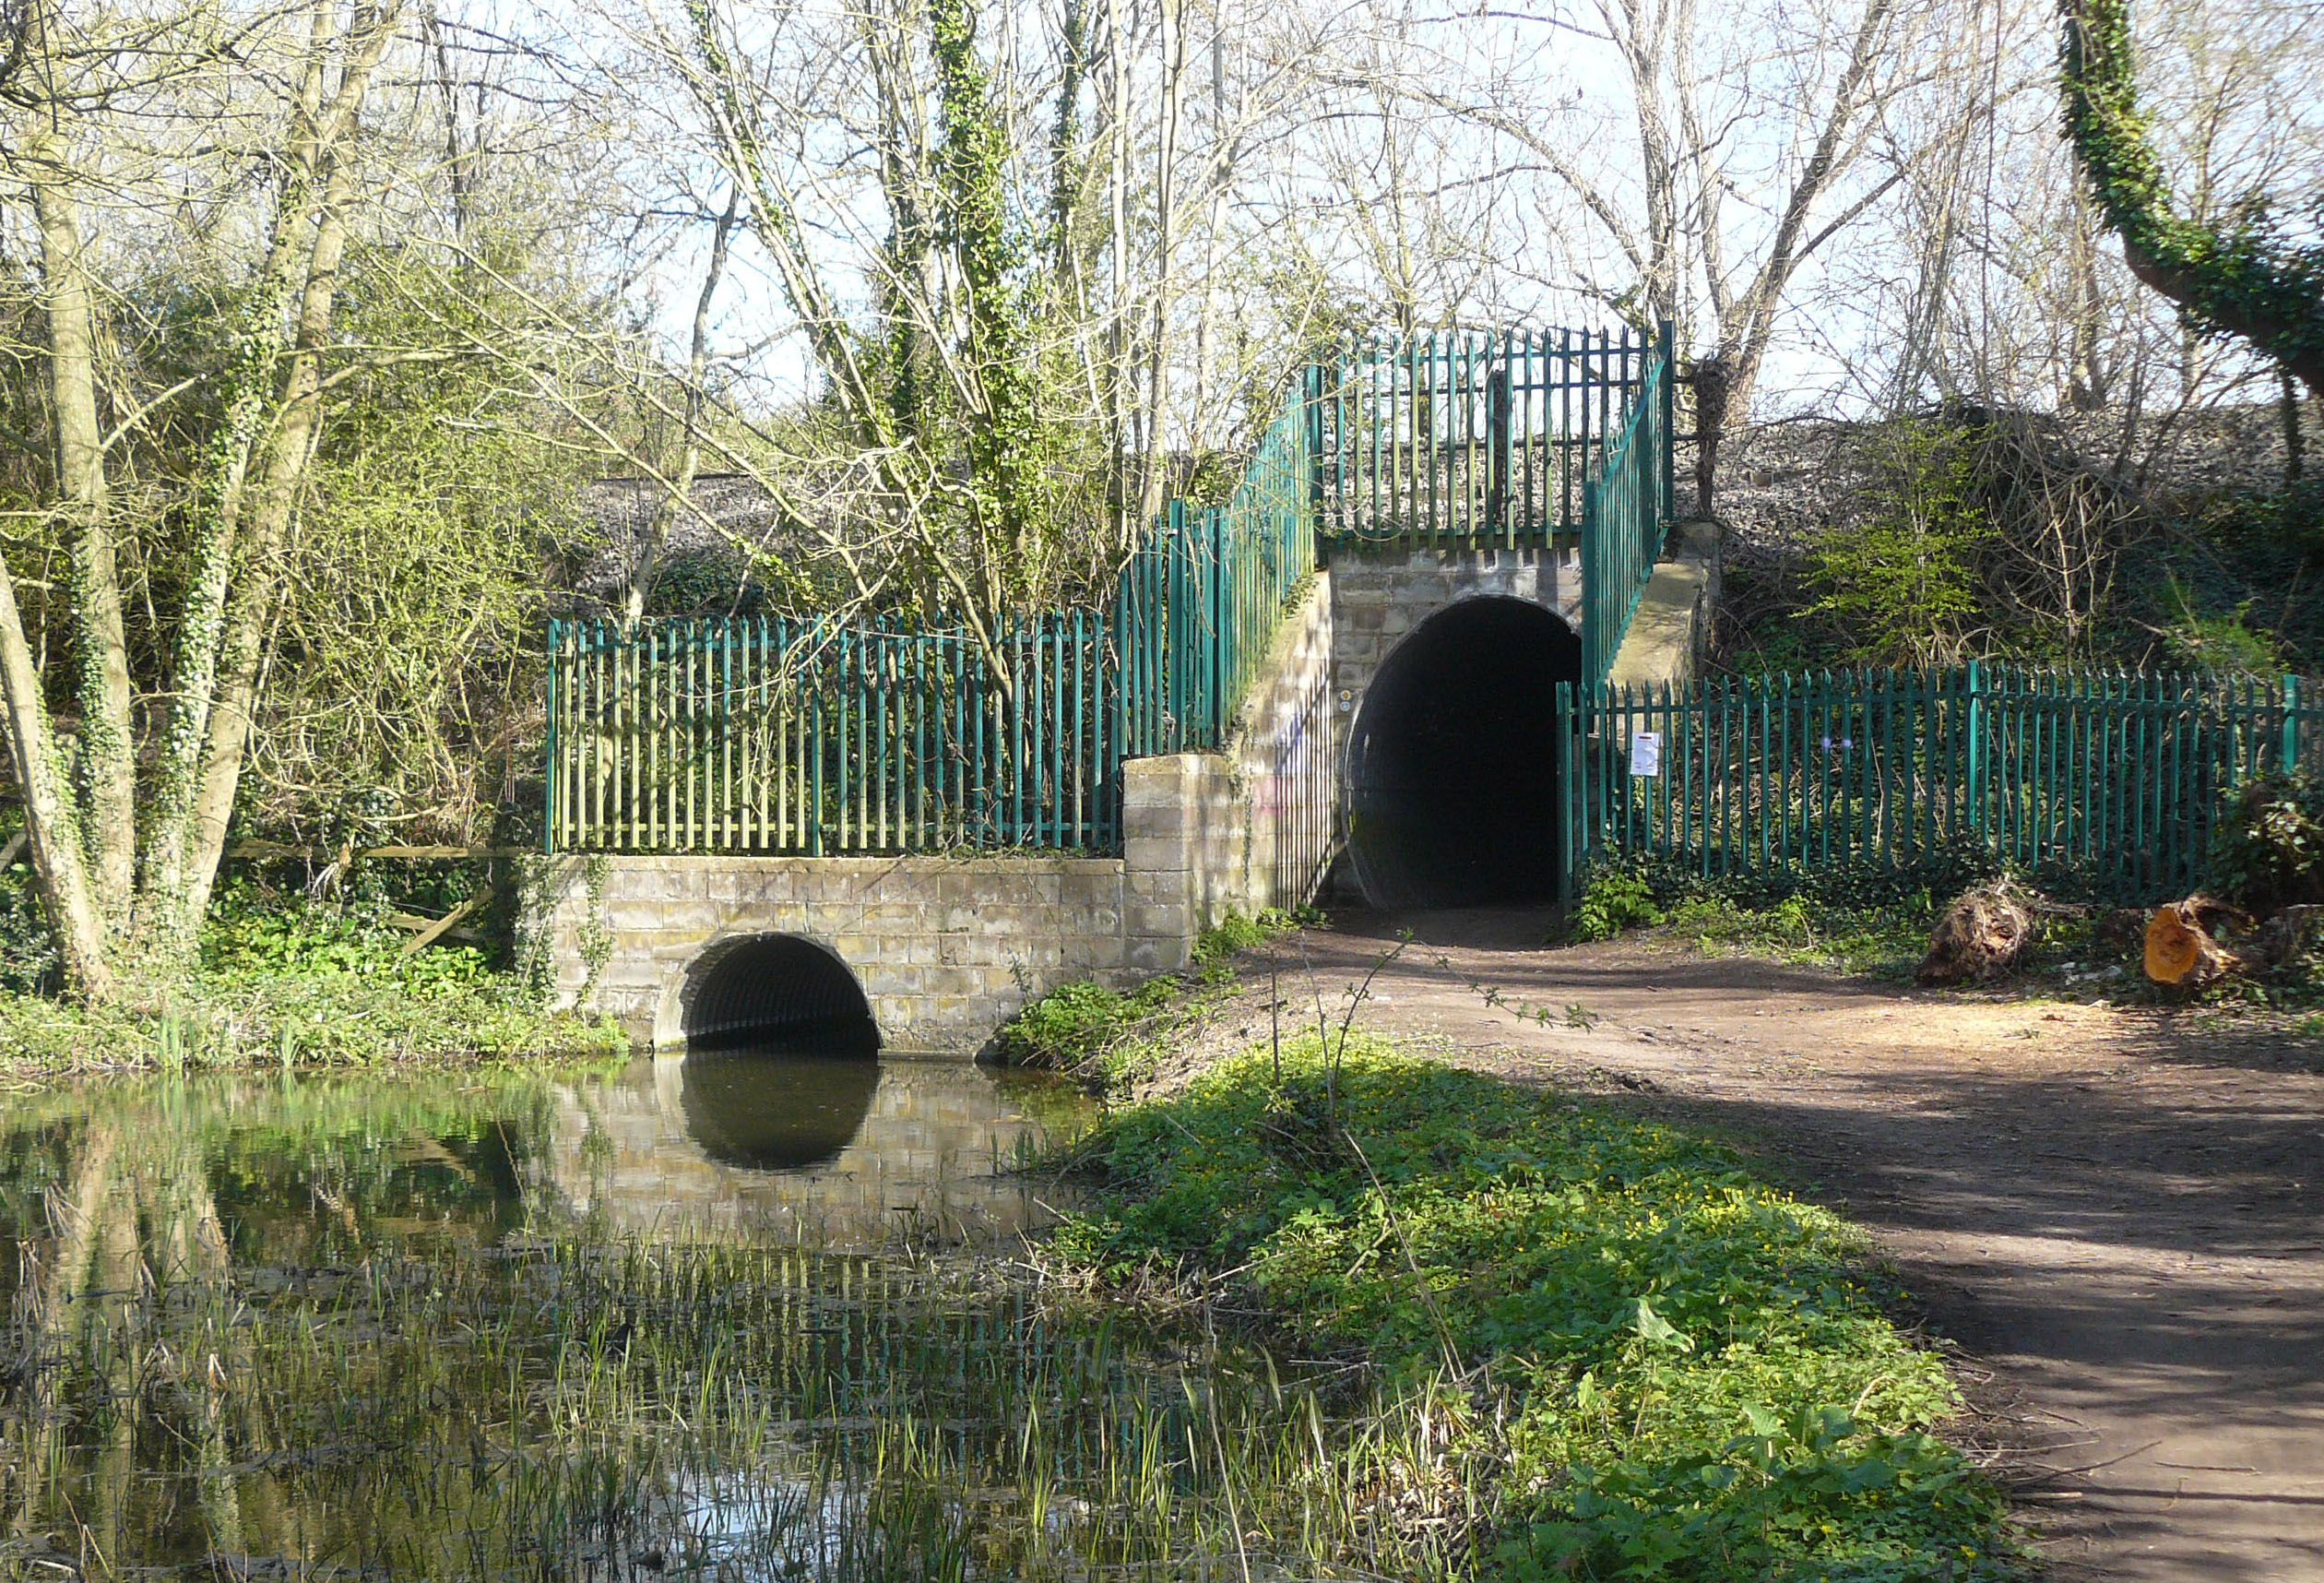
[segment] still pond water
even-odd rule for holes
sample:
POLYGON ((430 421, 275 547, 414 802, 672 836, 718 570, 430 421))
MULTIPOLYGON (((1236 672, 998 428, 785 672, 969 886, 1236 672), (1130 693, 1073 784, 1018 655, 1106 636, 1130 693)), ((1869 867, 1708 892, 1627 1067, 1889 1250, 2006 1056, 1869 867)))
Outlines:
POLYGON ((1323 1557, 1377 1555, 1361 1502, 1326 1470, 1350 1435, 1346 1389, 1251 1348, 1157 1330, 1026 1279, 1023 1233, 1055 1218, 1058 1188, 1026 1162, 1093 1122, 1090 1103, 1066 1086, 951 1064, 728 1054, 578 1072, 143 1080, 0 1098, 0 1577, 854 1579, 1343 1577, 1323 1557))

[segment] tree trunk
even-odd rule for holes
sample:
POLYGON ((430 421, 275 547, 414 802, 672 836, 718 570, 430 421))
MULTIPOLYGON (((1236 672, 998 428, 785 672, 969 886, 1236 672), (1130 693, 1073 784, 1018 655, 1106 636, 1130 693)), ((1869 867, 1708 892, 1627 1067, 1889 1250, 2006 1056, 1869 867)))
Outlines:
POLYGON ((6 732, 20 781, 34 874, 69 990, 88 1001, 110 999, 114 988, 108 931, 90 887, 78 810, 60 767, 37 664, 25 634, 12 577, 0 558, 0 705, 5 705, 6 732))
MULTIPOLYGON (((136 840, 136 749, 127 653, 107 494, 96 383, 97 333, 65 149, 61 136, 45 130, 28 140, 30 160, 45 167, 32 189, 42 250, 42 293, 46 300, 48 390, 54 437, 58 506, 69 524, 80 768, 84 801, 78 834, 88 856, 91 898, 111 934, 124 931, 133 894, 136 840)), ((46 41, 45 11, 35 10, 36 24, 46 41)))
POLYGON ((1716 357, 1699 360, 1691 367, 1696 453, 1697 518, 1707 520, 1713 517, 1718 451, 1724 436, 1729 411, 1728 375, 1725 363, 1716 357))
POLYGON ((1168 466, 1166 407, 1168 391, 1168 330, 1171 305, 1176 237, 1177 156, 1184 92, 1186 17, 1182 0, 1161 0, 1165 75, 1162 125, 1156 156, 1156 264, 1146 359, 1145 444, 1137 523, 1150 523, 1161 510, 1168 490, 1168 466))
MULTIPOLYGON (((302 196, 315 198, 287 364, 281 368, 272 426, 256 448, 257 482, 243 505, 246 519, 220 549, 237 558, 242 572, 222 613, 214 650, 194 656, 196 671, 214 677, 191 797, 181 808, 164 809, 166 839, 181 843, 170 863, 149 861, 139 908, 148 939, 167 956, 185 953, 205 916, 223 851, 253 720, 263 645, 279 597, 281 557, 321 425, 321 360, 329 344, 357 166, 346 150, 373 75, 396 29, 399 10, 392 5, 357 13, 348 61, 326 110, 320 109, 320 67, 311 69, 301 101, 309 138, 300 146, 318 181, 313 187, 294 186, 283 195, 292 224, 304 218, 302 196)), ((325 58, 326 43, 316 42, 312 61, 325 58)))
MULTIPOLYGON (((210 715, 199 792, 193 809, 193 843, 182 887, 176 895, 152 894, 148 899, 164 938, 189 942, 206 911, 223 850, 255 710, 256 685, 267 632, 279 595, 281 556, 321 420, 320 359, 327 345, 346 237, 345 212, 353 189, 353 163, 333 154, 309 259, 294 347, 286 373, 280 413, 265 453, 266 467, 251 510, 249 547, 242 578, 229 609, 219 649, 220 685, 210 715)), ((376 64, 376 51, 350 72, 376 64)))
POLYGON ((2245 339, 2324 397, 2324 297, 2318 286, 2324 270, 2324 247, 2272 243, 2237 231, 2220 232, 2176 214, 2160 157, 2148 136, 2138 101, 2129 0, 2059 0, 2065 32, 2061 64, 2068 137, 2107 222, 2121 241, 2126 261, 2139 280, 2179 306, 2193 322, 2245 339))

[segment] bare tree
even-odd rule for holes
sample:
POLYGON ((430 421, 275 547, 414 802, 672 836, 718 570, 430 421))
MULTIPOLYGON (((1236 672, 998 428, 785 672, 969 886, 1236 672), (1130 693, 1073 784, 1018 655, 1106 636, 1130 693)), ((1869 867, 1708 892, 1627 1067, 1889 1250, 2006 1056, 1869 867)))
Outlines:
POLYGON ((1639 321, 1670 317, 1690 342, 1726 364, 1731 401, 1745 406, 1776 337, 1786 294, 1800 271, 1896 188, 1903 171, 1878 167, 1879 114, 1931 68, 1923 57, 1930 21, 1887 0, 1705 13, 1693 0, 1598 0, 1514 31, 1482 59, 1474 42, 1441 37, 1403 57, 1396 81, 1403 97, 1462 116, 1513 165, 1540 173, 1533 247, 1544 264, 1564 263, 1583 292, 1639 321))

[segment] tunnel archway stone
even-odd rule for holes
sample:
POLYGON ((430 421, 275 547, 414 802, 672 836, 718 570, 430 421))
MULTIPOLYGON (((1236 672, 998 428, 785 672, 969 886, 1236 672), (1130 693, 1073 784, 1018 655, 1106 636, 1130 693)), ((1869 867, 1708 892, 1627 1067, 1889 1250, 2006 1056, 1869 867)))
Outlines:
POLYGON ((1371 548, 1357 553, 1334 553, 1330 564, 1333 633, 1332 684, 1335 692, 1343 736, 1354 712, 1387 655, 1433 615, 1455 604, 1479 597, 1506 598, 1537 605, 1579 632, 1582 620, 1582 580, 1578 549, 1569 544, 1501 548, 1421 549, 1400 554, 1371 548))

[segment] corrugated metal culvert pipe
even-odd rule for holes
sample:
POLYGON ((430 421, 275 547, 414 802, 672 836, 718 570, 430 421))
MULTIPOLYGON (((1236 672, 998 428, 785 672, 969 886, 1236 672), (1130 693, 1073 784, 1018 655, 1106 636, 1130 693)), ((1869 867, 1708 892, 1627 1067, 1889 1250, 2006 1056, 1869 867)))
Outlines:
POLYGON ((726 942, 706 951, 693 968, 685 992, 682 1024, 689 1050, 779 1049, 836 1054, 874 1055, 881 1040, 865 996, 849 968, 826 947, 797 935, 764 934, 726 942))

